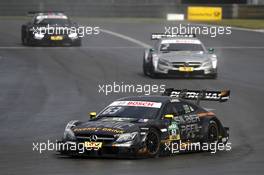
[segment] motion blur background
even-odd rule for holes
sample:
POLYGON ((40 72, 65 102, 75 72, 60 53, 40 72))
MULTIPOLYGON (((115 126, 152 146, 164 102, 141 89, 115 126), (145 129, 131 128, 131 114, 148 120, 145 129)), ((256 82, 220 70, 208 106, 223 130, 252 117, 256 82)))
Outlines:
POLYGON ((161 18, 165 17, 167 13, 181 13, 186 14, 187 8, 189 6, 215 6, 222 7, 223 11, 223 18, 230 18, 257 19, 264 18, 264 0, 0 0, 0 16, 23 16, 27 11, 36 10, 56 10, 63 11, 72 16, 106 17, 157 17, 161 18))
POLYGON ((120 175, 165 175, 187 174, 204 175, 211 174, 218 175, 237 174, 241 175, 256 174, 264 174, 264 126, 263 108, 264 86, 264 62, 263 58, 264 52, 264 2, 259 0, 89 0, 0 0, 0 158, 0 174, 39 175, 65 175, 80 174, 107 175, 111 174, 120 175), (123 93, 107 95, 98 92, 98 84, 111 84, 115 81, 119 83, 149 85, 158 84, 165 84, 167 88, 220 90, 225 89, 231 89, 231 99, 226 103, 201 103, 205 107, 213 110, 225 126, 230 127, 232 148, 231 152, 185 154, 177 156, 138 160, 82 159, 60 158, 52 151, 41 154, 32 150, 32 142, 44 142, 61 138, 66 124, 71 120, 77 120, 84 121, 88 120, 87 113, 91 111, 100 111, 104 106, 121 97, 140 94, 123 93), (232 28, 232 35, 219 35, 216 39, 206 35, 196 36, 209 48, 215 48, 215 52, 218 57, 218 76, 217 80, 187 79, 153 79, 143 76, 142 69, 143 54, 146 47, 152 47, 154 43, 150 39, 151 33, 164 32, 164 26, 177 26, 187 21, 166 21, 167 13, 184 15, 186 20, 188 13, 188 8, 197 6, 203 7, 194 13, 201 17, 221 14, 224 20, 218 20, 217 24, 244 27, 251 27, 255 30, 232 28), (100 35, 83 37, 82 47, 33 47, 23 46, 21 42, 21 26, 31 19, 26 17, 28 11, 63 11, 79 23, 86 26, 98 26, 103 30, 100 35), (205 6, 210 6, 210 9, 221 9, 220 13, 205 13, 205 6))

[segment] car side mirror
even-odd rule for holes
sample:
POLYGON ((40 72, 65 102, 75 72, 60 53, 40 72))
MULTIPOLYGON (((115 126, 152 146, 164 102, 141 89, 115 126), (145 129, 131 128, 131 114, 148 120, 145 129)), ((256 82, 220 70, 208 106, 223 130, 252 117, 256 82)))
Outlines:
POLYGON ((174 115, 170 114, 166 114, 165 116, 164 114, 164 119, 172 120, 174 117, 174 115))
POLYGON ((91 112, 89 113, 90 119, 92 119, 96 118, 96 114, 97 116, 96 112, 91 112))
POLYGON ((150 52, 152 52, 150 53, 154 52, 154 48, 150 48, 149 51, 150 52))
POLYGON ((214 48, 209 48, 208 51, 211 55, 212 54, 214 53, 214 48))

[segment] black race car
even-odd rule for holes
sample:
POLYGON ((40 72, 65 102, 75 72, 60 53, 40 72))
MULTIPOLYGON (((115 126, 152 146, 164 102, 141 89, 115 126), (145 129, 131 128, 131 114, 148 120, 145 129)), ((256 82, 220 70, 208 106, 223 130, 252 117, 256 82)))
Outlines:
POLYGON ((27 23, 22 25, 21 32, 21 36, 22 44, 27 46, 44 45, 51 46, 56 45, 60 45, 81 46, 81 38, 79 34, 78 33, 78 25, 70 20, 64 13, 60 12, 29 12, 29 14, 33 16, 32 20, 27 23))
POLYGON ((59 147, 59 153, 63 155, 68 155, 105 156, 109 155, 134 156, 148 156, 152 157, 160 155, 166 155, 179 152, 198 151, 203 151, 200 145, 200 150, 191 150, 193 147, 192 143, 199 144, 221 144, 226 145, 229 137, 228 128, 223 126, 215 114, 199 106, 199 100, 209 100, 223 102, 229 100, 230 91, 201 91, 183 90, 167 89, 162 96, 139 96, 122 98, 115 101, 105 108, 98 114, 94 112, 90 113, 90 120, 85 122, 76 121, 71 121, 67 124, 62 141, 58 141, 59 147), (197 100, 197 104, 187 101, 189 100, 197 100), (178 150, 174 147, 178 145, 178 150))

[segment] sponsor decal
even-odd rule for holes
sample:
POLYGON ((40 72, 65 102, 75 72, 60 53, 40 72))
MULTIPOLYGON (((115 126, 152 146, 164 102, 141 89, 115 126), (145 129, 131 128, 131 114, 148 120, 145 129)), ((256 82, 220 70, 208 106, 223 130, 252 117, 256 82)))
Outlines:
POLYGON ((188 20, 204 20, 208 21, 213 20, 222 20, 222 8, 220 7, 197 7, 199 6, 194 7, 190 6, 189 8, 188 6, 188 20))
POLYGON ((110 106, 127 106, 142 107, 158 108, 160 108, 162 104, 163 103, 157 102, 141 101, 116 101, 109 105, 110 106))
POLYGON ((36 19, 40 20, 45 19, 68 19, 67 16, 61 15, 45 15, 41 16, 37 16, 36 19))
POLYGON ((201 95, 203 95, 201 99, 204 100, 210 100, 221 101, 225 101, 229 99, 229 91, 224 91, 220 92, 216 91, 205 91, 205 93, 203 94, 200 92, 202 91, 188 91, 185 93, 181 93, 183 92, 179 90, 177 91, 172 91, 170 95, 172 97, 174 97, 179 98, 179 97, 187 99, 198 99, 201 95), (181 97, 181 94, 183 94, 183 97, 181 97))
POLYGON ((131 118, 125 118, 115 117, 111 118, 113 117, 107 117, 109 118, 105 118, 101 119, 101 121, 106 122, 128 122, 134 120, 131 118))
POLYGON ((85 142, 84 146, 86 146, 84 147, 88 149, 86 150, 95 150, 96 151, 100 149, 101 147, 102 149, 102 142, 85 142))
POLYGON ((192 39, 177 39, 173 40, 162 40, 161 44, 168 44, 173 43, 171 44, 175 43, 178 44, 176 43, 189 44, 200 44, 202 43, 198 40, 192 39))
POLYGON ((121 134, 125 131, 119 129, 107 128, 103 128, 91 127, 88 127, 84 128, 76 128, 72 130, 75 132, 90 131, 95 131, 95 132, 99 131, 110 132, 120 134, 121 134))

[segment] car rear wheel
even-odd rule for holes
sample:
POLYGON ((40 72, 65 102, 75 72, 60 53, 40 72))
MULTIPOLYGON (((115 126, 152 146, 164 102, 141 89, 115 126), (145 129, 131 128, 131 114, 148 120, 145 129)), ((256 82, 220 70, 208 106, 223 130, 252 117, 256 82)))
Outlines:
POLYGON ((150 157, 154 157, 158 156, 158 155, 160 148, 160 136, 157 130, 153 129, 150 129, 150 130, 147 136, 146 141, 146 147, 148 154, 150 157))
POLYGON ((218 126, 216 122, 212 120, 212 122, 211 120, 208 128, 207 138, 207 142, 210 143, 218 142, 219 134, 218 126))
POLYGON ((215 120, 211 120, 207 123, 206 121, 204 128, 203 136, 204 136, 202 140, 200 142, 201 145, 206 144, 208 146, 208 150, 203 150, 203 149, 199 151, 215 151, 216 148, 218 143, 219 143, 219 129, 218 125, 215 120))

